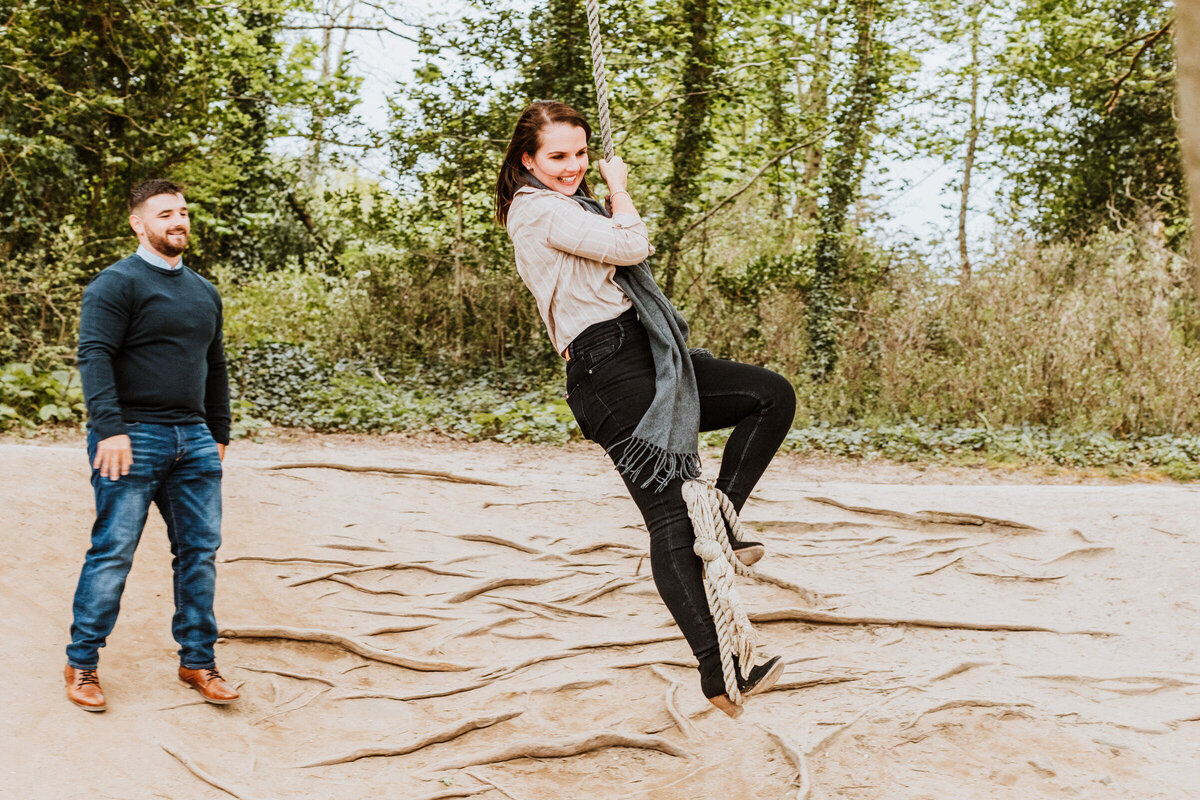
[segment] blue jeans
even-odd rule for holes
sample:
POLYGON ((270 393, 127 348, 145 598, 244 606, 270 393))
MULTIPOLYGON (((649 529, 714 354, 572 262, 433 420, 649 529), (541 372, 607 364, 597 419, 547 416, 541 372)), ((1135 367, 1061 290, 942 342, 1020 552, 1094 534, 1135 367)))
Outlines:
MULTIPOLYGON (((93 468, 91 476, 97 511, 90 544, 74 598, 70 645, 66 648, 68 664, 78 669, 97 667, 100 649, 116 623, 125 582, 152 502, 157 505, 166 524, 173 558, 175 614, 171 625, 182 665, 193 669, 215 666, 214 646, 218 632, 213 607, 215 588, 215 556, 220 543, 222 468, 216 443, 205 424, 168 425, 135 422, 129 425, 133 462, 129 474, 115 481, 100 476, 99 470, 93 468)), ((87 445, 89 464, 94 462, 99 437, 89 430, 87 445)))

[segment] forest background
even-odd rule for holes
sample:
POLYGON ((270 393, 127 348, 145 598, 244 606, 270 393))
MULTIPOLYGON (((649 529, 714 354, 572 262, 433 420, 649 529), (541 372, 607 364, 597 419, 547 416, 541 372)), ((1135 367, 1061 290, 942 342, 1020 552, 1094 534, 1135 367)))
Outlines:
MULTIPOLYGON (((1155 0, 649 0, 602 0, 602 17, 618 151, 631 165, 636 199, 651 230, 657 279, 693 324, 693 343, 786 373, 797 388, 800 410, 787 446, 851 455, 978 462, 1033 461, 1200 478, 1200 313, 1189 259, 1191 230, 1177 124, 1175 7, 1155 0), (881 235, 880 176, 930 158, 947 165, 957 221, 934 243, 881 235)), ((579 436, 562 395, 561 366, 514 266, 507 236, 492 222, 495 172, 518 111, 531 99, 561 99, 596 119, 583 0, 461 2, 435 9, 360 0, 252 0, 224 3, 9 0, 0 9, 0 426, 25 431, 85 418, 73 352, 80 296, 91 276, 132 250, 124 200, 131 185, 147 177, 170 177, 186 184, 194 231, 185 262, 215 282, 223 294, 238 436, 274 425, 349 431, 434 431, 462 437, 555 442, 579 436), (353 36, 368 31, 414 63, 389 90, 387 124, 365 123, 353 36)))

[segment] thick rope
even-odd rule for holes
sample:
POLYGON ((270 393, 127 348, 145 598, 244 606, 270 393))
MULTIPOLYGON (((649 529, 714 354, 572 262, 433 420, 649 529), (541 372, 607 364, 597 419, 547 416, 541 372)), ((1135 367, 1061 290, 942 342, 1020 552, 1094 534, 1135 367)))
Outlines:
POLYGON ((741 604, 734 580, 735 574, 750 575, 754 571, 740 562, 735 555, 726 532, 726 524, 734 540, 742 541, 742 526, 731 501, 711 481, 689 479, 682 484, 682 493, 695 533, 694 553, 702 559, 705 590, 717 634, 723 675, 728 697, 737 706, 744 701, 738 685, 734 660, 735 656, 745 676, 755 666, 756 634, 741 604))
POLYGON ((608 93, 604 59, 601 44, 599 25, 598 0, 586 0, 586 7, 593 71, 593 76, 596 89, 604 158, 611 159, 614 153, 608 97, 608 93))
MULTIPOLYGON (((756 635, 742 606, 733 580, 735 574, 751 574, 752 570, 736 558, 726 534, 726 526, 736 540, 742 541, 742 525, 729 498, 709 481, 689 480, 683 483, 682 492, 695 532, 694 552, 704 561, 703 573, 706 595, 717 633, 723 675, 727 694, 732 703, 741 705, 743 698, 737 683, 735 656, 746 674, 755 666, 756 635)), ((586 0, 587 19, 604 157, 610 160, 614 154, 606 75, 599 23, 598 0, 586 0)))

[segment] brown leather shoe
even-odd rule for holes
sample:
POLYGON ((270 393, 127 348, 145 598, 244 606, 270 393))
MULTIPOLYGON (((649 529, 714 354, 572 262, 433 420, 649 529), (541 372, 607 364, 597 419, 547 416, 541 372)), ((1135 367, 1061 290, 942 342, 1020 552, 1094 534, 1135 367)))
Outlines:
POLYGON ((187 685, 197 690, 207 702, 215 704, 230 704, 241 696, 224 680, 215 667, 199 669, 191 669, 180 666, 178 672, 179 678, 187 685))
POLYGON ((85 710, 95 712, 101 712, 106 710, 106 702, 98 678, 97 669, 76 669, 67 664, 64 673, 68 699, 75 704, 85 710))

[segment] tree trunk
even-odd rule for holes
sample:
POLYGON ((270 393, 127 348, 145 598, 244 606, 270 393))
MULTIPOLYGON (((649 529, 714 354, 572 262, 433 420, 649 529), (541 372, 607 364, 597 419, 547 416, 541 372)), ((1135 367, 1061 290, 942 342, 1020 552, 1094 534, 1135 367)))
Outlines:
POLYGON ((972 171, 979 131, 978 103, 979 75, 978 49, 980 36, 979 25, 979 1, 971 4, 970 19, 970 45, 971 55, 970 68, 971 72, 970 85, 970 118, 963 172, 958 225, 958 232, 960 259, 960 282, 965 285, 970 281, 972 271, 969 256, 967 236, 967 221, 972 171))
POLYGON ((683 95, 672 154, 672 171, 663 205, 664 226, 657 239, 659 257, 666 262, 662 276, 664 292, 669 296, 673 295, 678 266, 679 252, 689 207, 700 194, 699 180, 702 173, 710 139, 709 120, 712 104, 714 84, 714 47, 713 38, 717 8, 715 0, 683 0, 681 17, 689 22, 686 34, 687 52, 681 66, 680 83, 683 95))
POLYGON ((843 242, 847 234, 847 216, 858 193, 880 93, 878 73, 873 46, 877 0, 854 0, 853 15, 856 38, 853 56, 853 82, 839 112, 836 124, 837 141, 828 153, 828 167, 818 219, 818 233, 815 245, 813 279, 808 292, 809 368, 814 377, 821 379, 831 372, 837 360, 837 331, 835 307, 846 273, 843 242))
POLYGON ((1190 201, 1192 224, 1191 261, 1192 265, 1191 278, 1195 292, 1200 298, 1200 0, 1176 0, 1177 101, 1179 112, 1179 132, 1190 201))
MULTIPOLYGON (((811 81, 806 88, 803 84, 802 75, 805 65, 799 60, 794 64, 798 99, 802 114, 811 119, 824 120, 828 118, 828 93, 831 76, 830 57, 833 47, 833 27, 830 21, 837 3, 829 3, 822 8, 813 36, 815 42, 811 81)), ((822 169, 824 152, 823 143, 817 138, 805 148, 805 167, 802 191, 797 192, 795 212, 807 220, 816 220, 818 215, 817 190, 822 169)))

